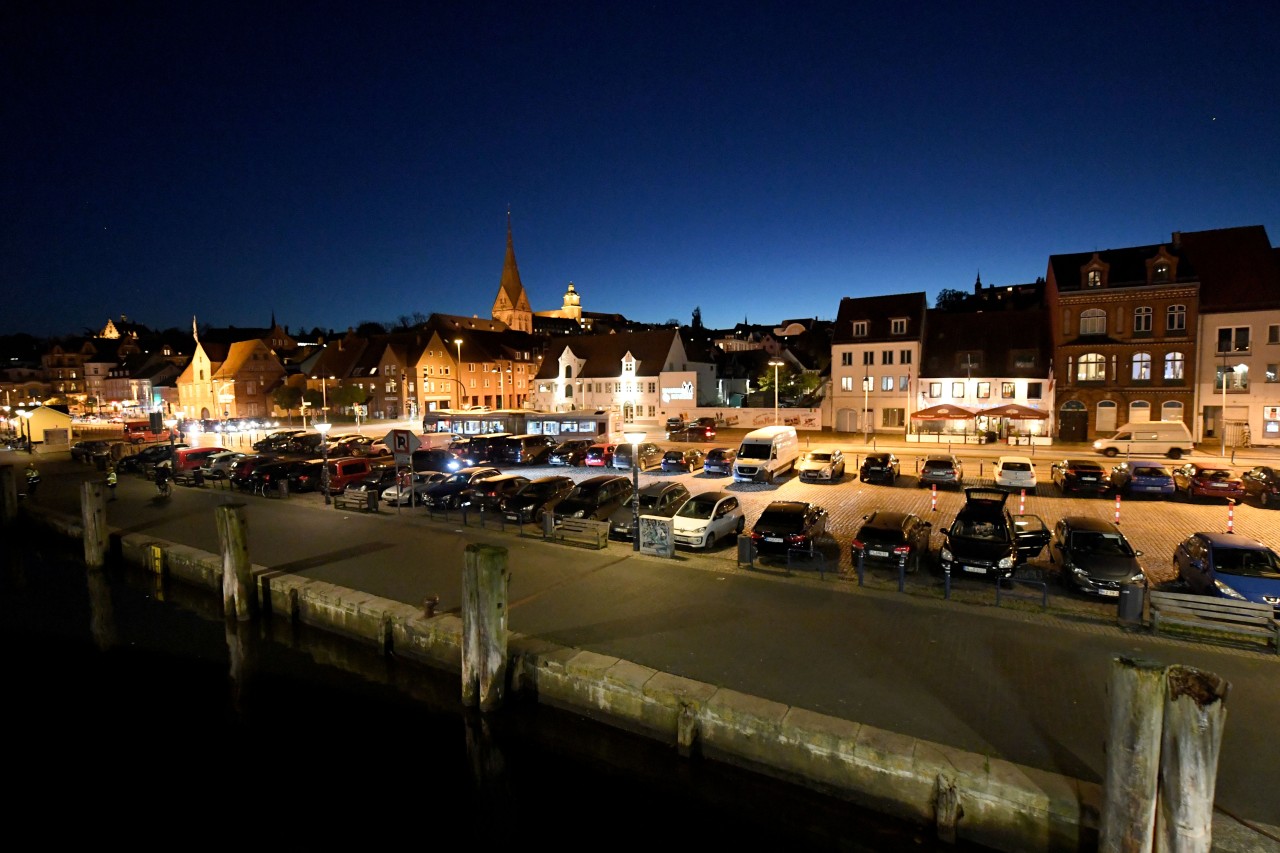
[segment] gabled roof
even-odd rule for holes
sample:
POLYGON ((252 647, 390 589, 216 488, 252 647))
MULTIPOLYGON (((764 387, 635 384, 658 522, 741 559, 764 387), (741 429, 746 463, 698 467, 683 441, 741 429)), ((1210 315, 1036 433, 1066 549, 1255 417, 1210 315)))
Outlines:
POLYGON ((1274 309, 1280 307, 1280 265, 1263 226, 1249 226, 1234 228, 1182 233, 1181 240, 1184 255, 1189 258, 1200 275, 1200 313, 1274 309))
POLYGON ((623 357, 629 352, 637 361, 636 376, 655 376, 663 371, 668 357, 677 344, 683 349, 683 342, 677 329, 665 329, 655 331, 597 335, 585 335, 570 338, 549 350, 536 379, 552 379, 558 376, 560 354, 566 349, 585 362, 575 378, 614 378, 620 374, 623 357))
POLYGON ((1082 269, 1091 262, 1096 253, 1098 260, 1107 265, 1107 289, 1126 287, 1147 286, 1149 282, 1147 263, 1163 250, 1171 257, 1178 259, 1174 283, 1186 283, 1198 280, 1197 270, 1176 242, 1165 244, 1154 244, 1091 252, 1081 252, 1049 256, 1049 264, 1056 288, 1060 293, 1084 291, 1081 275, 1082 269))
POLYGON ((886 341, 904 341, 919 340, 927 308, 927 298, 924 292, 909 293, 857 298, 841 298, 832 341, 833 345, 851 344, 882 343, 886 341), (908 322, 907 333, 899 335, 891 335, 891 319, 906 318, 908 322), (867 322, 869 333, 865 336, 853 337, 853 322, 867 322))

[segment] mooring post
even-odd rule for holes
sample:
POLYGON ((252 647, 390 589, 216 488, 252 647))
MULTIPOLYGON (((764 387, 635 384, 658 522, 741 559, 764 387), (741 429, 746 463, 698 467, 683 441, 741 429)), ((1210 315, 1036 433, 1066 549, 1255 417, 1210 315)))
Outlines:
POLYGON ((1154 837, 1159 770, 1161 759, 1161 734, 1165 704, 1165 666, 1156 663, 1120 657, 1113 660, 1108 686, 1110 697, 1110 717, 1105 747, 1106 759, 1102 821, 1099 843, 1100 851, 1151 851, 1154 837))
POLYGON ((462 589, 462 700, 466 707, 478 707, 483 712, 497 709, 502 702, 507 664, 507 608, 509 576, 507 561, 507 548, 476 543, 466 545, 462 589))
POLYGON ((248 526, 244 503, 218 505, 215 510, 217 527, 222 561, 222 583, 224 615, 228 617, 234 616, 241 621, 250 619, 253 614, 253 607, 248 542, 248 526))
POLYGON ((15 521, 17 516, 18 494, 16 481, 13 466, 9 465, 0 466, 0 522, 7 526, 15 521))
POLYGON ((1212 846, 1213 808, 1220 746, 1226 717, 1225 701, 1231 685, 1219 675, 1176 664, 1167 669, 1163 731, 1160 761, 1160 794, 1155 827, 1156 843, 1154 849, 1159 853, 1209 853, 1212 846))
POLYGON ((99 568, 104 565, 106 556, 106 515, 104 487, 100 481, 86 481, 81 484, 81 509, 83 533, 84 562, 89 568, 99 568))

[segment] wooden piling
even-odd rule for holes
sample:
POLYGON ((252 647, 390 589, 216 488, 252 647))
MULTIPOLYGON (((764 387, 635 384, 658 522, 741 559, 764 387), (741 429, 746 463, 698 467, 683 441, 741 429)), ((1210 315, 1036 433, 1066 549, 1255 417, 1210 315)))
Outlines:
POLYGON ((507 610, 509 575, 507 562, 508 550, 501 547, 474 543, 466 545, 462 589, 462 700, 466 707, 478 707, 483 712, 497 709, 502 703, 507 665, 507 610))
POLYGON ((15 521, 17 517, 18 497, 17 483, 13 467, 9 465, 0 466, 0 523, 7 526, 15 521))
POLYGON ((240 622, 252 618, 254 612, 248 544, 248 528, 245 504, 220 504, 215 511, 222 563, 222 578, 224 615, 228 617, 235 616, 240 622))
POLYGON ((1106 746, 1106 760, 1102 822, 1098 849, 1106 853, 1148 853, 1153 849, 1161 751, 1161 735, 1165 702, 1165 666, 1156 663, 1120 657, 1113 660, 1108 689, 1110 696, 1110 716, 1106 746))
POLYGON ((96 481, 86 481, 81 484, 81 509, 83 536, 84 562, 90 568, 100 568, 105 564, 107 549, 105 496, 103 483, 96 481))
POLYGON ((1212 846, 1213 808, 1220 746, 1226 718, 1225 701, 1231 685, 1218 675, 1184 666, 1172 666, 1168 668, 1161 757, 1159 805, 1155 827, 1156 849, 1160 853, 1209 853, 1212 846))

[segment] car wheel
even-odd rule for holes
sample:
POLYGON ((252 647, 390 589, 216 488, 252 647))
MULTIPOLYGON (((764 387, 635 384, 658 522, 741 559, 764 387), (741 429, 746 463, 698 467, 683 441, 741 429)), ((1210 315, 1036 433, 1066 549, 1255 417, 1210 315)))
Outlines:
MULTIPOLYGON (((1168 454, 1169 458, 1176 460, 1182 458, 1182 453, 1181 448, 1171 448, 1168 454)), ((1114 453, 1110 454, 1114 456, 1114 453)))
POLYGON ((1118 449, 1111 447, 1107 447, 1103 452, 1104 455, 1109 458, 1115 458, 1118 454, 1118 449))

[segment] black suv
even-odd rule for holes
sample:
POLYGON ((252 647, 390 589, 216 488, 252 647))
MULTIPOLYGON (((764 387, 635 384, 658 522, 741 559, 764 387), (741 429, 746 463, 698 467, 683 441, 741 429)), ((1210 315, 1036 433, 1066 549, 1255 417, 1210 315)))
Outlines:
POLYGON ((1011 576, 1016 567, 1039 555, 1049 541, 1049 529, 1039 516, 1024 514, 1012 515, 1005 506, 1009 493, 993 487, 971 487, 964 490, 966 500, 950 527, 944 533, 944 543, 939 552, 940 564, 943 570, 995 578, 1011 576))
POLYGON ((596 520, 605 520, 632 494, 633 488, 630 478, 622 475, 599 475, 584 480, 572 489, 552 510, 556 520, 567 518, 582 518, 596 520))
POLYGON ((857 564, 860 556, 865 564, 876 563, 896 567, 901 559, 906 572, 915 572, 924 564, 929 554, 932 529, 931 523, 910 512, 878 510, 863 518, 863 523, 850 544, 851 563, 857 564))
POLYGON ((859 469, 859 477, 863 482, 874 483, 881 483, 893 486, 900 475, 900 462, 894 454, 887 452, 872 452, 865 457, 859 469))
POLYGON ((1119 597, 1121 584, 1141 584, 1146 578, 1137 557, 1142 557, 1142 551, 1135 551, 1116 525, 1110 521, 1083 516, 1066 516, 1055 524, 1050 556, 1053 561, 1055 553, 1061 562, 1060 579, 1065 585, 1074 587, 1082 592, 1103 597, 1119 597))
POLYGON ((813 552, 817 541, 826 531, 828 516, 827 510, 814 504, 801 501, 774 501, 767 505, 753 527, 750 535, 758 554, 786 555, 789 550, 798 549, 813 552))
POLYGON ((458 505, 491 512, 498 511, 504 498, 515 494, 531 480, 519 474, 505 473, 494 477, 487 478, 477 482, 471 487, 462 491, 458 497, 458 505))
POLYGON ((642 488, 638 493, 634 493, 617 509, 611 514, 608 520, 610 524, 609 535, 614 538, 632 540, 636 536, 635 522, 635 502, 639 503, 639 515, 672 517, 690 496, 689 489, 679 482, 669 481, 658 481, 642 488))
POLYGON ((506 521, 520 524, 532 522, 540 522, 543 514, 547 509, 552 508, 576 486, 575 481, 570 477, 562 475, 552 475, 531 480, 523 485, 517 492, 502 499, 499 506, 506 521))
MULTIPOLYGON (((117 471, 121 473, 128 472, 144 472, 147 465, 153 465, 170 460, 171 451, 170 444, 157 444, 145 448, 134 455, 122 457, 116 464, 117 471)), ((173 445, 173 450, 187 448, 187 444, 179 442, 173 445)))
POLYGON ((553 449, 547 460, 547 464, 575 467, 583 466, 587 450, 594 442, 589 439, 570 439, 562 442, 553 449))

